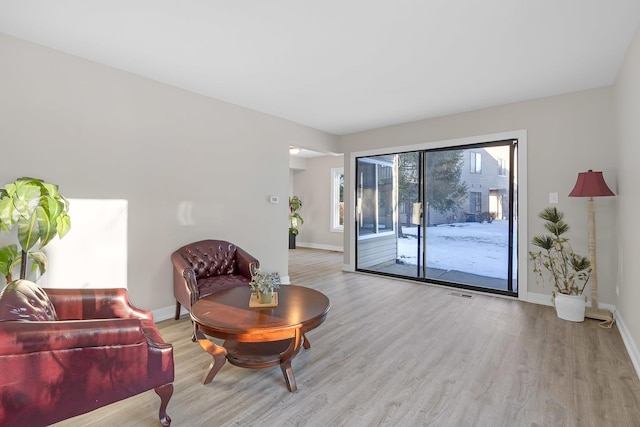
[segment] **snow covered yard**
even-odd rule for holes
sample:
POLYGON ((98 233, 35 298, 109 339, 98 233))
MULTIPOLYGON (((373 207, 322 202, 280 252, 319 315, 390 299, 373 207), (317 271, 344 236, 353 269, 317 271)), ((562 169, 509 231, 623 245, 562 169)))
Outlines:
MULTIPOLYGON (((427 238, 427 267, 445 270, 455 270, 489 277, 507 279, 508 243, 508 220, 497 220, 490 223, 458 223, 435 226, 426 228, 427 238)), ((398 258, 406 264, 417 265, 417 227, 403 227, 402 231, 407 237, 398 239, 398 258)), ((516 267, 514 261, 514 272, 516 267)))

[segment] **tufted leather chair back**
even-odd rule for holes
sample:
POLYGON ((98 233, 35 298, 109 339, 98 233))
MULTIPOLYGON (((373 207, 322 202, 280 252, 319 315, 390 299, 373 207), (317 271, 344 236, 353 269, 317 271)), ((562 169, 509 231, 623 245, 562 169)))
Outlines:
POLYGON ((237 262, 236 257, 237 247, 233 244, 225 241, 217 240, 203 240, 203 241, 192 243, 181 248, 177 251, 192 267, 198 280, 200 279, 224 275, 237 274, 237 262))
POLYGON ((15 280, 6 285, 6 286, 0 294, 0 322, 4 321, 19 320, 42 321, 49 321, 58 320, 55 308, 48 297, 44 290, 34 283, 27 280, 15 280))
POLYGON ((187 244, 170 254, 173 267, 174 289, 174 295, 176 299, 176 313, 175 318, 179 320, 181 305, 188 309, 198 300, 216 292, 239 286, 248 286, 255 271, 259 266, 259 261, 243 249, 228 241, 208 239, 187 244))

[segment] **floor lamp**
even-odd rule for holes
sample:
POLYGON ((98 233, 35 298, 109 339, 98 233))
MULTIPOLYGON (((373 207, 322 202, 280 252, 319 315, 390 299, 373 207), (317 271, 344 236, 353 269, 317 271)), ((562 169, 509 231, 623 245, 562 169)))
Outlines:
POLYGON ((590 170, 586 172, 579 173, 575 186, 569 195, 571 197, 588 197, 588 226, 589 234, 588 239, 589 253, 589 257, 592 268, 591 281, 591 307, 586 309, 585 316, 589 318, 613 322, 613 314, 608 310, 598 308, 596 255, 595 230, 595 209, 593 197, 610 196, 614 196, 614 194, 609 188, 603 178, 602 172, 596 172, 590 170))

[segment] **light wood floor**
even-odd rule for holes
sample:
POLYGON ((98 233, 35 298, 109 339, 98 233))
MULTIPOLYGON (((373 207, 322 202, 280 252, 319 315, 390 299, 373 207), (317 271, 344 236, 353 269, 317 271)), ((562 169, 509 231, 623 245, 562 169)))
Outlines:
MULTIPOLYGON (((340 271, 342 253, 299 248, 290 251, 290 275, 293 283, 318 289, 328 295, 333 306, 325 323, 307 335, 313 348, 301 351, 292 362, 299 391, 288 393, 279 367, 253 371, 226 364, 211 384, 205 386, 199 381, 211 358, 190 337, 189 319, 163 321, 158 324, 165 340, 175 346, 176 389, 168 409, 175 426, 529 426, 640 426, 640 383, 617 329, 602 329, 594 319, 578 324, 557 319, 553 308, 477 294, 470 298, 451 295, 450 289, 340 271)), ((158 397, 151 391, 59 424, 63 426, 157 426, 158 397)))

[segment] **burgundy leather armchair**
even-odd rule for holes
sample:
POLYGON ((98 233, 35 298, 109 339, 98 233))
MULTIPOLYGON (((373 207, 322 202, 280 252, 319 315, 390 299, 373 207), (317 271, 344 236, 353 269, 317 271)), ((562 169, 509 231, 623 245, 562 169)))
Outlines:
POLYGON ((174 366, 172 345, 164 343, 150 313, 131 306, 126 289, 45 289, 47 293, 32 282, 19 280, 9 283, 0 296, 0 426, 44 426, 75 416, 152 389, 161 397, 159 417, 162 426, 169 426, 172 421, 165 411, 173 392, 174 366))
POLYGON ((251 280, 252 275, 259 266, 259 261, 242 249, 231 243, 221 240, 203 240, 183 246, 172 253, 171 258, 173 266, 174 293, 176 301, 175 320, 179 319, 181 305, 190 310, 191 305, 199 299, 207 296, 215 292, 238 286, 247 286, 251 280))

